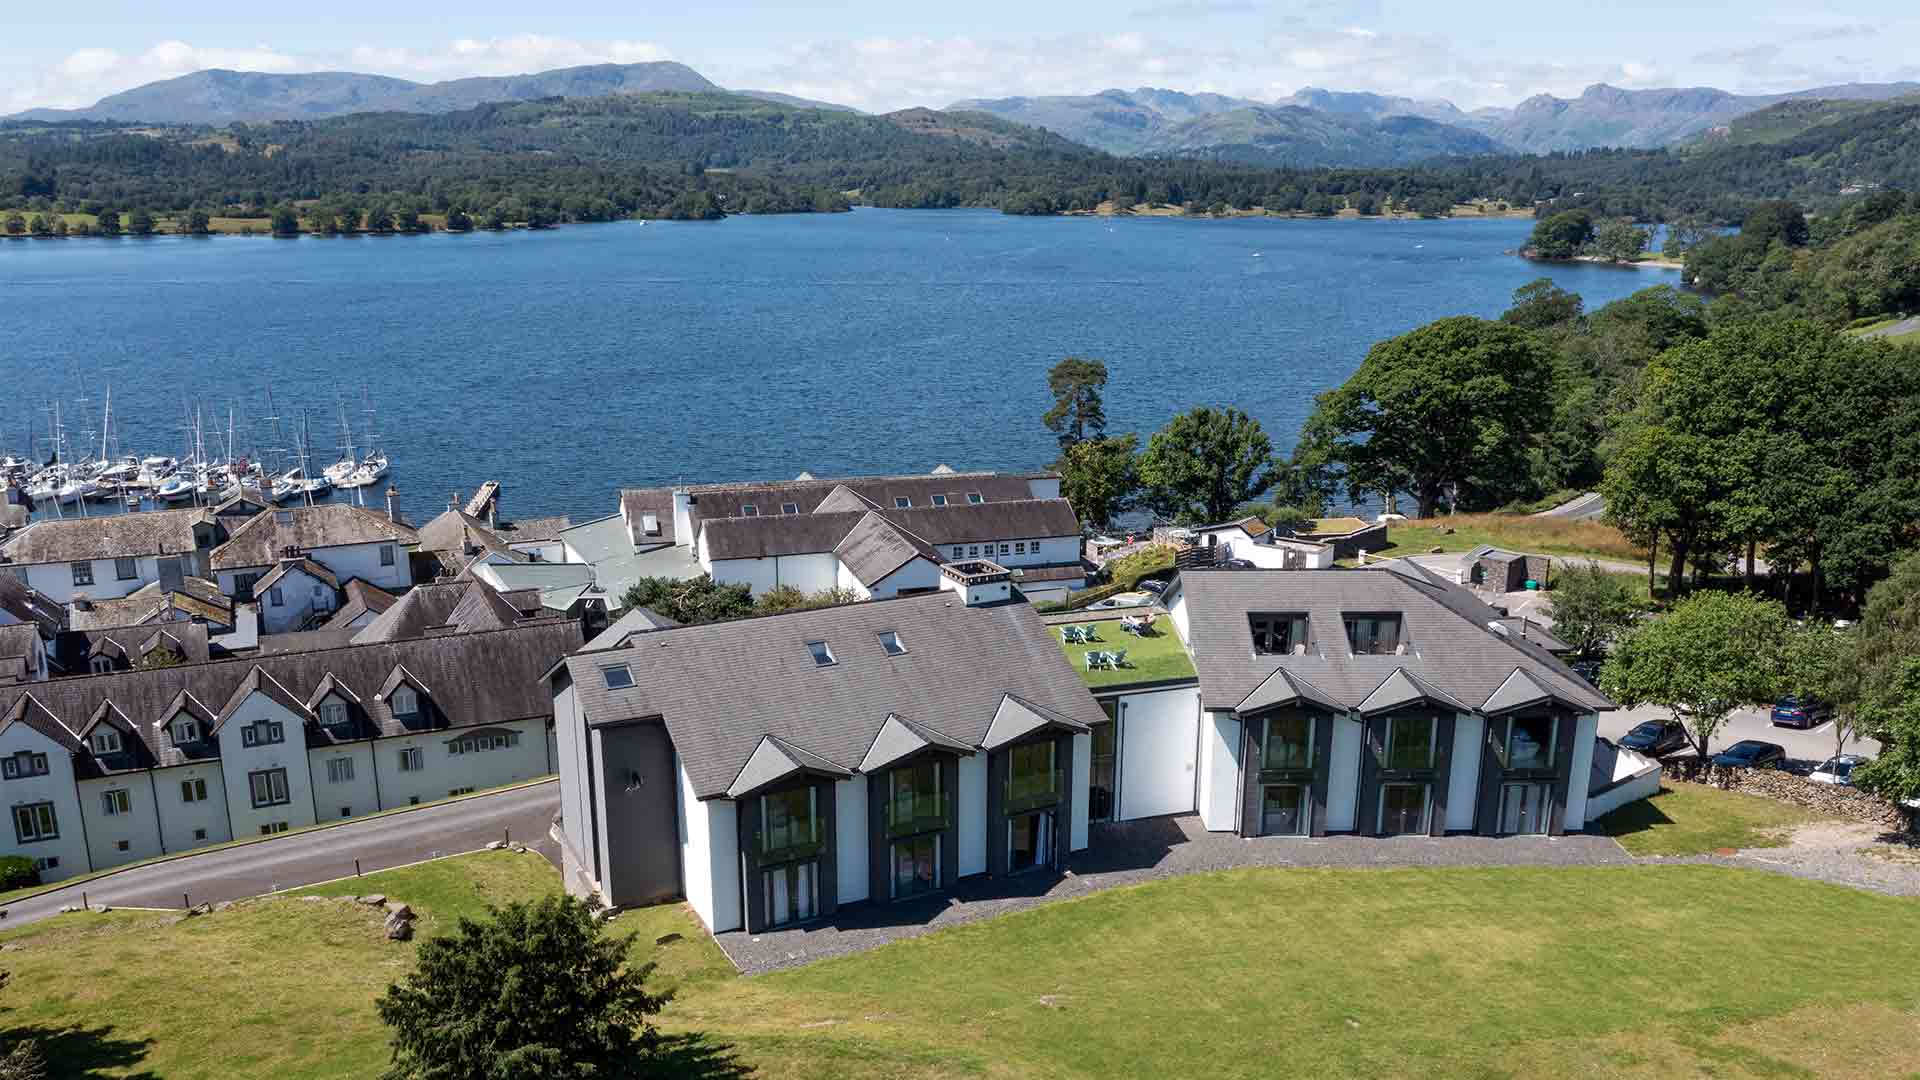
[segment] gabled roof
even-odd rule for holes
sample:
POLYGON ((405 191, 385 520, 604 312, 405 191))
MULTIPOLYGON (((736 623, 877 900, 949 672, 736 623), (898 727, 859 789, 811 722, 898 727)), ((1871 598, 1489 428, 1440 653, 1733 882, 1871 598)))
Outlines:
POLYGON ((813 513, 848 512, 864 511, 878 508, 879 504, 842 484, 836 487, 809 512, 813 513))
POLYGON ((1283 668, 1276 670, 1251 691, 1234 710, 1245 716, 1265 709, 1283 705, 1309 705, 1335 712, 1345 712, 1347 708, 1330 695, 1313 686, 1311 682, 1295 673, 1283 668))
POLYGON ((210 660, 212 651, 208 623, 178 619, 161 622, 149 622, 137 625, 68 631, 57 637, 53 651, 56 661, 67 670, 83 670, 93 657, 104 655, 136 662, 151 651, 156 634, 165 633, 164 643, 189 664, 210 660))
POLYGON ((1395 670, 1357 706, 1357 711, 1366 714, 1375 714, 1394 710, 1411 704, 1424 703, 1439 705, 1461 712, 1472 712, 1472 708, 1405 669, 1401 668, 1395 670))
POLYGON ((84 607, 75 607, 67 617, 73 630, 91 630, 142 625, 158 621, 173 621, 176 615, 202 618, 221 626, 233 626, 233 601, 218 590, 218 586, 202 578, 185 576, 176 590, 164 590, 158 582, 152 582, 123 597, 112 599, 90 599, 84 607))
POLYGON ((601 726, 657 716, 666 724, 697 798, 724 797, 767 735, 847 770, 864 761, 890 717, 901 717, 965 746, 980 747, 1010 694, 1026 712, 1087 728, 1106 717, 1036 613, 1026 604, 968 607, 949 591, 650 632, 631 638, 626 648, 636 685, 611 691, 597 674, 609 653, 580 653, 566 659, 584 723, 601 726), (882 631, 897 632, 910 646, 904 655, 890 656, 878 640, 882 631), (835 662, 818 666, 806 646, 812 641, 826 641, 835 662))
POLYGON ((384 703, 388 702, 394 691, 404 684, 412 686, 416 691, 429 697, 433 696, 432 691, 402 663, 397 663, 381 684, 375 695, 375 700, 384 703))
POLYGON ((227 542, 211 551, 208 564, 216 571, 275 565, 291 548, 303 553, 320 549, 374 543, 414 544, 419 539, 415 530, 368 509, 344 503, 330 503, 261 513, 235 528, 227 542))
POLYGON ((1570 700, 1568 695, 1522 668, 1516 667, 1513 672, 1487 699, 1479 711, 1488 716, 1492 716, 1514 711, 1549 702, 1557 702, 1579 708, 1579 702, 1570 700))
POLYGON ((619 648, 627 644, 634 635, 676 627, 680 624, 645 607, 635 607, 629 609, 617 620, 590 640, 582 651, 586 652, 603 651, 619 648))
POLYGON ((313 719, 313 713, 300 698, 296 697, 262 668, 255 665, 235 689, 213 721, 212 730, 216 732, 225 725, 248 699, 257 694, 262 694, 303 719, 313 719))
POLYGON ((354 644, 364 644, 426 636, 430 633, 462 633, 511 627, 520 621, 519 613, 483 581, 468 580, 417 585, 368 624, 357 631, 352 638, 354 644))
POLYGON ((873 586, 917 558, 938 564, 941 559, 930 545, 895 525, 879 514, 870 510, 832 551, 862 585, 873 586))
POLYGON ((526 562, 528 556, 512 550, 500 536, 476 518, 457 510, 448 510, 432 519, 418 531, 419 551, 449 553, 464 561, 485 554, 493 554, 512 562, 526 562))
POLYGON ((351 704, 362 704, 360 697, 352 688, 329 671, 316 685, 304 704, 309 711, 317 713, 320 704, 330 695, 337 695, 351 704))
POLYGON ((1204 708, 1234 710, 1278 671, 1290 672, 1345 709, 1375 708, 1398 695, 1413 693, 1474 705, 1487 700, 1518 666, 1579 710, 1609 710, 1616 706, 1538 645, 1490 629, 1498 615, 1464 590, 1419 568, 1394 565, 1380 570, 1185 570, 1169 588, 1168 604, 1185 603, 1187 643, 1200 679, 1204 708), (1248 616, 1258 613, 1294 613, 1308 616, 1312 647, 1306 654, 1270 655, 1253 651, 1248 616), (1400 614, 1405 653, 1355 656, 1349 648, 1343 621, 1348 614, 1400 614), (1384 687, 1398 670, 1409 678, 1384 687))
POLYGON ((494 529, 495 535, 510 544, 558 541, 561 533, 573 526, 569 516, 557 516, 520 519, 498 524, 494 529))
POLYGON ((764 736, 727 791, 727 797, 738 799, 801 774, 808 774, 840 779, 852 776, 851 771, 775 736, 764 736))
MULTIPOLYGON (((4 714, 4 722, 0 722, 0 734, 14 723, 22 723, 50 739, 67 750, 77 752, 84 750, 84 745, 75 732, 39 701, 33 691, 21 691, 4 714)), ((39 689, 51 684, 37 684, 39 689)))
POLYGON ((195 526, 208 520, 204 511, 195 509, 150 511, 98 517, 39 520, 0 543, 0 557, 19 564, 45 564, 97 559, 191 553, 196 550, 195 526))
POLYGON ((931 546, 1077 536, 1080 524, 1066 499, 1026 499, 976 504, 957 503, 939 507, 918 505, 907 509, 883 507, 876 510, 712 519, 703 524, 703 539, 709 559, 755 558, 834 551, 870 515, 877 515, 903 532, 931 546))
POLYGON ((916 723, 896 714, 889 714, 876 735, 872 744, 858 766, 861 773, 873 773, 922 750, 932 748, 968 756, 974 753, 973 748, 930 727, 916 723))
POLYGON ((343 587, 347 599, 324 625, 323 629, 338 629, 351 628, 356 622, 369 615, 377 617, 392 608, 398 602, 399 597, 359 579, 353 579, 343 587))
POLYGON ((12 574, 0 573, 0 611, 4 611, 20 622, 38 627, 43 636, 52 637, 67 625, 67 613, 63 606, 33 589, 12 574))
POLYGON ((993 750, 1043 730, 1051 729, 1080 734, 1088 733, 1091 729, 1090 725, 1008 693, 1004 696, 994 714, 989 730, 980 745, 983 749, 993 750))
POLYGON ((325 567, 309 558, 303 557, 283 559, 269 572, 255 583, 256 594, 266 591, 281 583, 287 576, 297 573, 304 575, 333 589, 339 588, 337 576, 325 567))

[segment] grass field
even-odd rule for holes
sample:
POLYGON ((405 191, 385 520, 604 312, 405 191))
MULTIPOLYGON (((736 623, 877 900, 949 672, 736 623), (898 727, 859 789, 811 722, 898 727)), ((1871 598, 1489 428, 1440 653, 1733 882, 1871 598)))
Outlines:
POLYGON ((1627 804, 1598 820, 1598 827, 1636 856, 1709 854, 1717 850, 1780 846, 1793 828, 1819 819, 1813 813, 1782 802, 1698 784, 1676 782, 1664 787, 1655 797, 1627 804))
MULTIPOLYGON (((683 1075, 934 1077, 1397 1076, 1659 1077, 1906 1076, 1920 1068, 1920 904, 1786 877, 1703 865, 1618 868, 1340 871, 1252 870, 1174 879, 1102 892, 759 978, 741 979, 679 905, 623 914, 611 927, 634 940, 633 959, 656 961, 655 984, 676 991, 661 1028, 709 1065, 683 1075)), ((14 973, 0 1027, 36 1032, 71 1077, 366 1077, 386 1063, 385 1035, 370 1002, 409 967, 415 946, 384 942, 375 912, 350 903, 282 897, 191 920, 134 912, 73 916, 0 936, 0 964, 14 973)), ((558 888, 556 875, 535 857, 490 853, 377 875, 318 894, 377 889, 415 905, 429 934, 484 905, 558 888)))
POLYGON ((1617 529, 1601 523, 1510 514, 1463 514, 1454 516, 1392 523, 1388 530, 1390 547, 1370 554, 1391 557, 1425 553, 1436 547, 1448 552, 1465 552, 1483 543, 1523 552, 1644 564, 1647 552, 1628 541, 1617 529))
MULTIPOLYGON (((1099 640, 1088 644, 1061 644, 1070 664, 1088 686, 1095 688, 1169 679, 1194 678, 1195 669, 1169 619, 1162 615, 1152 635, 1139 636, 1123 631, 1119 618, 1072 624, 1082 628, 1097 627, 1099 640), (1091 651, 1114 651, 1127 650, 1126 667, 1088 670, 1085 657, 1091 651)), ((1053 626, 1049 630, 1058 641, 1063 627, 1053 626)))

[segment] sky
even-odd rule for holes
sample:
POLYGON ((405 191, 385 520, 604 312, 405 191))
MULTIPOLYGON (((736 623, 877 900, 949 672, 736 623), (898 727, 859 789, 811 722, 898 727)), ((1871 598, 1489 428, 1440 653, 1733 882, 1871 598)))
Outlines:
POLYGON ((1273 100, 1306 86, 1448 99, 1463 108, 1510 105, 1539 92, 1569 97, 1596 81, 1628 88, 1713 86, 1738 92, 1770 92, 1852 81, 1920 80, 1920 5, 1908 0, 1777 3, 1772 0, 1613 0, 1600 6, 1382 0, 977 0, 941 7, 893 2, 664 4, 643 0, 555 0, 533 5, 492 0, 336 0, 324 5, 155 4, 150 0, 95 0, 87 5, 21 5, 0 41, 0 115, 32 107, 79 107, 116 91, 210 67, 279 72, 352 69, 422 81, 528 72, 586 63, 678 60, 728 88, 781 91, 877 111, 916 105, 940 107, 968 97, 1090 93, 1113 87, 1155 86, 1273 100))

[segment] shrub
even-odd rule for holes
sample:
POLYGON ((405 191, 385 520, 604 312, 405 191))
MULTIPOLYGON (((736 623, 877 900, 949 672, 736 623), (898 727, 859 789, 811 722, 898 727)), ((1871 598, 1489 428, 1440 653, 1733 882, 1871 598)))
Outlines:
POLYGON ((0 891, 5 891, 34 886, 40 884, 40 876, 33 859, 20 855, 0 856, 0 891))

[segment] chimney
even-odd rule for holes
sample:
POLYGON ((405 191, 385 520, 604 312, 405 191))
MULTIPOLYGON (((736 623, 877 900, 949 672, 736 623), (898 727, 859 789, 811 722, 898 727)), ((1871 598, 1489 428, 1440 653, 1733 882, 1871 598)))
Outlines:
POLYGON ((76 594, 71 598, 70 603, 74 610, 86 612, 93 610, 93 605, 90 597, 85 594, 76 594))
POLYGON ((391 522, 400 523, 401 519, 399 509, 398 499, 400 494, 396 485, 390 485, 386 492, 387 514, 391 522))
POLYGON ((459 495, 457 491, 450 492, 447 508, 450 512, 459 509, 459 495))
POLYGON ((966 606, 972 607, 1004 602, 1012 598, 1011 572, 997 564, 982 558, 941 565, 940 589, 958 593, 966 606))

